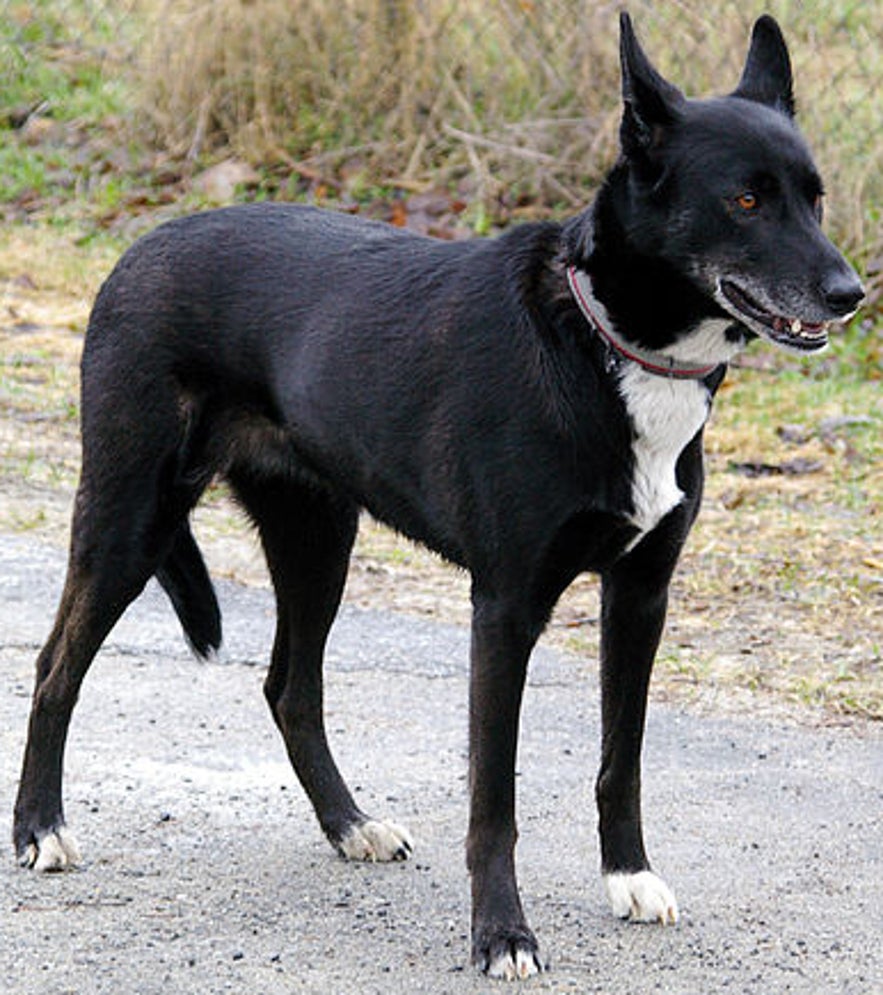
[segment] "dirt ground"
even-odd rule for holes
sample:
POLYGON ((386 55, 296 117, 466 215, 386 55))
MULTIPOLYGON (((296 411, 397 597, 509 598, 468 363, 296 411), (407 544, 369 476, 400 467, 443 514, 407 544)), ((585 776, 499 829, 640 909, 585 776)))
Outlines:
MULTIPOLYGON (((704 506, 673 585, 668 625, 654 677, 654 695, 711 710, 792 713, 805 722, 834 723, 883 719, 883 534, 881 504, 883 473, 878 463, 854 467, 857 456, 851 433, 869 420, 819 411, 812 426, 741 423, 731 414, 742 386, 764 371, 735 369, 715 405, 729 417, 714 416, 707 434, 708 484, 704 506)), ((52 545, 65 544, 79 461, 77 365, 93 287, 88 280, 73 294, 69 277, 56 286, 34 279, 30 264, 0 278, 0 442, 0 531, 30 535, 52 545)), ((406 612, 452 621, 469 619, 467 577, 373 522, 365 521, 356 550, 345 598, 357 606, 406 612)), ((214 574, 257 584, 268 583, 256 539, 221 489, 215 489, 195 514, 195 528, 214 574)), ((544 639, 573 653, 598 654, 598 585, 593 577, 580 578, 563 598, 544 639)))

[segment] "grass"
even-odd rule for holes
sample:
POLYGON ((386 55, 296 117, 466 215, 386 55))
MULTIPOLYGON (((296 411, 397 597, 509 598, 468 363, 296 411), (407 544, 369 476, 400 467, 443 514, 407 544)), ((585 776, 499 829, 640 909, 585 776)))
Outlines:
MULTIPOLYGON (((9 127, 0 172, 0 201, 17 202, 30 190, 37 202, 60 185, 62 203, 69 208, 71 186, 82 202, 106 195, 105 213, 125 205, 127 192, 118 175, 149 185, 176 172, 187 178, 217 159, 234 154, 261 168, 262 178, 252 195, 299 197, 321 184, 332 198, 349 199, 353 187, 409 190, 442 187, 481 205, 472 211, 480 228, 508 222, 519 208, 558 212, 579 206, 616 155, 619 102, 616 8, 570 0, 493 0, 424 0, 418 4, 399 0, 247 0, 64 0, 7 1, 0 9, 3 90, 0 99, 9 127)), ((883 0, 771 0, 767 7, 779 18, 791 43, 802 122, 828 181, 830 226, 835 238, 863 266, 880 256, 880 205, 883 201, 883 117, 878 82, 883 75, 883 51, 876 40, 883 0)), ((674 5, 635 0, 629 6, 641 36, 658 65, 690 94, 720 93, 734 86, 742 66, 753 12, 734 0, 682 0, 674 5)))

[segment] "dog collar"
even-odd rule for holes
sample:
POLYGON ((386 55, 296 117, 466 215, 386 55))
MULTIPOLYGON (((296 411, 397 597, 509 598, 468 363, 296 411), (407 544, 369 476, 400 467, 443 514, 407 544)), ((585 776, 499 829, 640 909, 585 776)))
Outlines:
POLYGON ((591 281, 587 274, 573 266, 568 266, 566 272, 569 288, 580 310, 587 321, 616 354, 638 365, 647 372, 664 378, 694 380, 704 380, 716 370, 720 364, 697 366, 679 365, 673 357, 643 349, 636 345, 627 342, 610 327, 606 327, 595 311, 604 311, 592 294, 591 281))

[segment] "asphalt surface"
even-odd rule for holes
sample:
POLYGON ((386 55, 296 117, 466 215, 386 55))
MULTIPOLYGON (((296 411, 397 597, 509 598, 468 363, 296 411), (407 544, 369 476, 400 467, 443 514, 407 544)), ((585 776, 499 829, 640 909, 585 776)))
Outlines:
MULTIPOLYGON (((500 988, 468 967, 468 882, 462 853, 466 819, 466 630, 407 617, 344 609, 333 635, 327 670, 328 726, 338 759, 365 810, 407 824, 418 842, 413 861, 395 865, 347 865, 325 843, 286 760, 260 691, 272 635, 273 609, 269 592, 222 583, 219 590, 226 627, 227 661, 200 665, 190 657, 162 592, 150 588, 113 632, 86 680, 68 740, 65 811, 85 857, 78 872, 42 876, 17 868, 9 843, 0 865, 0 990, 10 995, 119 993, 469 993, 500 988)), ((877 730, 808 730, 756 720, 701 717, 666 707, 651 707, 644 761, 645 832, 657 868, 678 895, 682 919, 677 927, 633 926, 610 917, 600 885, 591 785, 597 761, 598 713, 594 664, 540 649, 532 664, 519 756, 520 877, 524 902, 551 970, 528 984, 531 991, 701 994, 883 993, 883 738, 877 730)), ((63 576, 63 555, 25 539, 0 537, 0 835, 7 841, 29 703, 34 658, 48 630, 63 576)))

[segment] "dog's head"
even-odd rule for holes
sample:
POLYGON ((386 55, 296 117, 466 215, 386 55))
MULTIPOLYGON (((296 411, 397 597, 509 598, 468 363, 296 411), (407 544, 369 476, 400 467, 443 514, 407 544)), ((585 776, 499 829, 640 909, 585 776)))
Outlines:
POLYGON ((822 232, 823 186, 809 151, 795 124, 790 59, 781 31, 771 16, 761 17, 755 24, 745 67, 736 90, 727 97, 691 101, 654 69, 635 37, 629 17, 621 15, 621 50, 624 108, 621 130, 622 162, 629 178, 629 239, 635 252, 661 257, 738 325, 729 331, 731 338, 760 336, 786 348, 808 354, 826 347, 828 322, 850 318, 865 294, 857 274, 822 232))

